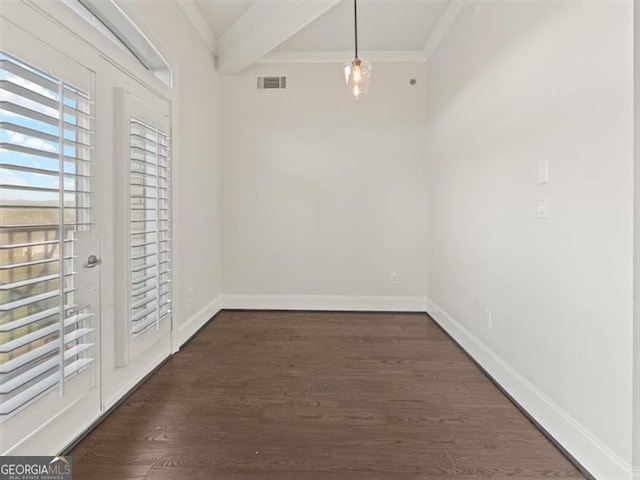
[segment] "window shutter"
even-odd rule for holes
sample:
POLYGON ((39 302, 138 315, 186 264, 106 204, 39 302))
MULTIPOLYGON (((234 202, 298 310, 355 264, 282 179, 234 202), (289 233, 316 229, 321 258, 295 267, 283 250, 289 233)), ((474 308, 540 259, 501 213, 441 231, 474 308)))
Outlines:
POLYGON ((170 181, 170 146, 168 134, 132 116, 130 122, 130 254, 130 333, 137 335, 152 327, 159 328, 160 323, 171 315, 171 252, 170 181))
POLYGON ((65 381, 93 362, 93 314, 88 305, 77 304, 75 292, 76 272, 80 262, 76 257, 76 232, 90 228, 91 222, 92 143, 91 116, 92 103, 87 93, 3 53, 0 53, 0 406, 0 420, 24 407, 46 391, 57 386, 63 391, 65 381))

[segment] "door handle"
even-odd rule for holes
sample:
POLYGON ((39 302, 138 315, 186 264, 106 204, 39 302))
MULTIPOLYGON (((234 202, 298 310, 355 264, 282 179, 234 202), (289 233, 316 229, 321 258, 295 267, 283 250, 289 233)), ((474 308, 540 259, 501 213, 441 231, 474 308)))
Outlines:
POLYGON ((90 255, 87 259, 86 263, 84 263, 84 267, 87 268, 93 268, 102 263, 102 259, 99 258, 95 255, 90 255))

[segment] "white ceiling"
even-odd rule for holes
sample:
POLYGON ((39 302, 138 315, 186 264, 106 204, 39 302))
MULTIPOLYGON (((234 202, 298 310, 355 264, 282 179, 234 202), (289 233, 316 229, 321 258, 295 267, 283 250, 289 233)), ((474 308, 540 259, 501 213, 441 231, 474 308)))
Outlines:
MULTIPOLYGON (((422 50, 429 35, 449 4, 448 0, 396 1, 386 1, 360 0, 358 4, 358 26, 359 48, 363 51, 395 51, 422 50)), ((354 44, 354 16, 352 0, 343 1, 276 48, 277 52, 312 52, 353 50, 354 44)))
MULTIPOLYGON (((189 13, 197 16, 196 22, 191 14, 191 19, 218 56, 223 73, 237 73, 256 61, 270 61, 314 59, 336 59, 338 52, 352 51, 354 47, 354 23, 353 0, 179 0, 184 9, 190 2, 189 13)), ((419 60, 429 54, 460 10, 476 0, 358 0, 358 34, 360 51, 392 62, 394 54, 398 60, 410 58, 419 60)))
POLYGON ((194 0, 197 6, 213 34, 216 38, 220 38, 225 31, 239 19, 254 2, 253 0, 194 0))

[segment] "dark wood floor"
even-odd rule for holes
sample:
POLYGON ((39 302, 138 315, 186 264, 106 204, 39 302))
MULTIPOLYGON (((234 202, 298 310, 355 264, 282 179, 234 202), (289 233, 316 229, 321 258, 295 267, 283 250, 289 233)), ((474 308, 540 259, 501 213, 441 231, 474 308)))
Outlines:
POLYGON ((251 312, 223 312, 167 363, 73 450, 74 480, 161 479, 182 480, 303 480, 308 479, 401 480, 478 479, 508 477, 520 479, 584 478, 424 314, 398 314, 251 312))

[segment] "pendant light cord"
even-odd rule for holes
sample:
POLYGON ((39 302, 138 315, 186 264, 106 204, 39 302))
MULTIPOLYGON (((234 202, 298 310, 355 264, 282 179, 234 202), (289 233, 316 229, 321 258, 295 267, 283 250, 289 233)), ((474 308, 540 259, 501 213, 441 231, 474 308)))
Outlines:
POLYGON ((358 43, 357 22, 357 0, 354 0, 354 22, 355 42, 355 58, 358 58, 358 43))

